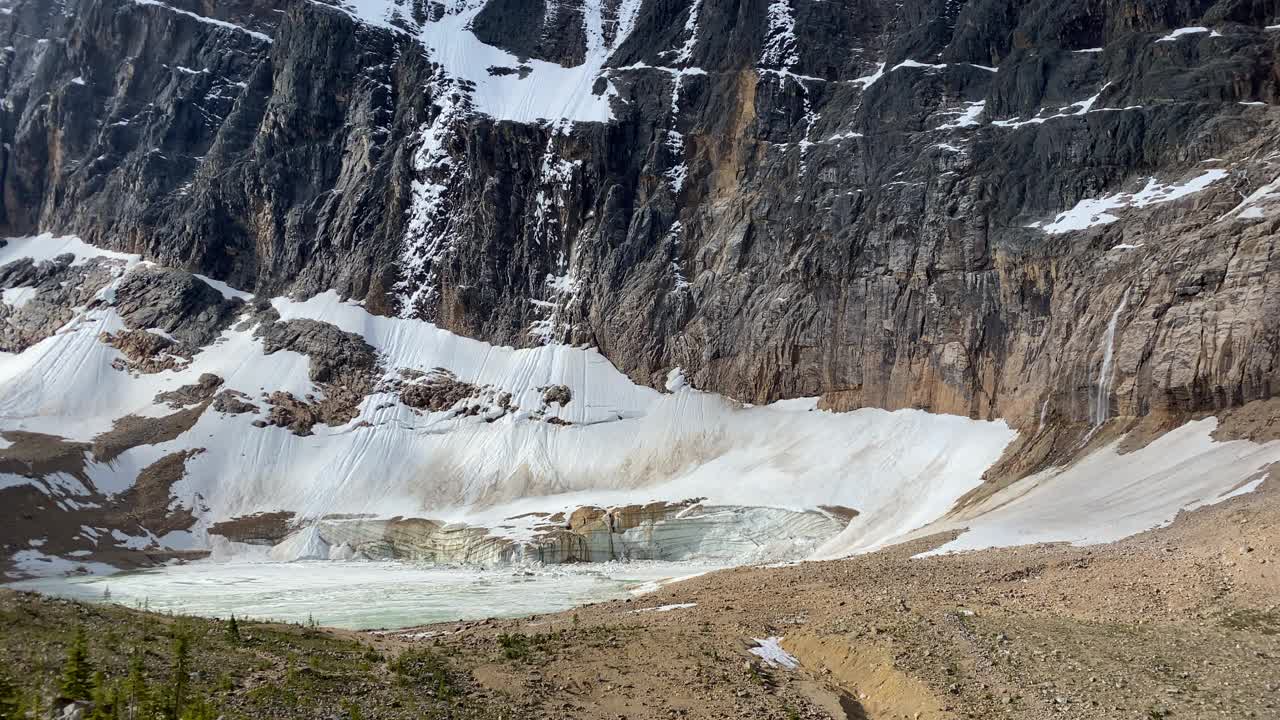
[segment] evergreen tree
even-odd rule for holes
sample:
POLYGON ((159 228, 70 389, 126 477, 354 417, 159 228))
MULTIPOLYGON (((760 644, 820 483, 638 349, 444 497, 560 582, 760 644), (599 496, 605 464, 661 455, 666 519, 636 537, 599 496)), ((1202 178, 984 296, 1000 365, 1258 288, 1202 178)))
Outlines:
POLYGON ((89 720, 116 720, 121 717, 121 701, 122 693, 118 683, 108 684, 103 672, 99 671, 94 675, 93 705, 87 716, 89 720))
POLYGON ((23 717, 21 700, 19 692, 6 675, 0 672, 0 720, 18 720, 23 717))
POLYGON ((124 696, 128 701, 128 710, 126 717, 130 720, 139 720, 148 719, 152 716, 150 694, 145 678, 142 652, 136 648, 130 661, 129 673, 124 688, 124 696))
POLYGON ((216 720, 218 716, 210 702, 204 698, 196 698, 188 704, 180 717, 180 720, 216 720))
POLYGON ((88 714, 89 720, 108 720, 109 716, 103 714, 106 709, 109 691, 107 687, 105 675, 100 669, 93 674, 93 683, 91 695, 92 703, 92 707, 88 714))
POLYGON ((72 643, 69 648, 60 683, 60 691, 63 698, 70 700, 89 700, 91 696, 93 671, 88 657, 87 648, 83 627, 78 627, 72 643))
POLYGON ((167 700, 165 704, 165 714, 166 720, 179 720, 183 715, 183 710, 189 677, 189 639, 185 632, 181 632, 175 637, 174 646, 174 655, 167 700))
POLYGON ((233 614, 232 614, 226 628, 228 639, 234 644, 238 644, 240 641, 240 634, 237 620, 233 614))

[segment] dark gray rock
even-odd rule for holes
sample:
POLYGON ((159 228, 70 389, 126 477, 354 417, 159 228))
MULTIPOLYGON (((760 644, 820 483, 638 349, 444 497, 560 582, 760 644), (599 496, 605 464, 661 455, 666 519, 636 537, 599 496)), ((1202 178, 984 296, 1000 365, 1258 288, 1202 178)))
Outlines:
POLYGON ((223 378, 211 373, 202 373, 195 383, 182 386, 175 390, 159 393, 154 400, 158 403, 165 403, 174 408, 179 409, 210 400, 223 384, 223 378))
POLYGON ((216 395, 212 406, 215 411, 228 414, 257 413, 260 409, 255 405, 247 401, 245 394, 232 390, 224 390, 216 395))
POLYGON ((242 300, 225 298, 222 293, 188 273, 168 268, 145 267, 135 269, 124 276, 116 289, 113 304, 127 326, 133 329, 161 329, 191 348, 200 348, 213 342, 223 330, 229 327, 243 306, 242 300))
POLYGON ((96 302, 98 293, 113 279, 116 263, 95 257, 81 266, 72 266, 73 255, 62 255, 50 260, 37 263, 28 258, 23 258, 0 267, 0 289, 21 292, 25 297, 20 303, 0 303, 0 351, 19 352, 52 335, 74 317, 76 307, 86 307, 96 302))
POLYGON ((265 353, 269 354, 282 350, 288 350, 307 355, 309 359, 309 375, 311 380, 320 383, 332 383, 345 376, 370 374, 377 366, 377 358, 373 348, 361 336, 344 331, 331 324, 308 319, 294 319, 288 321, 260 325, 254 334, 262 339, 265 353))

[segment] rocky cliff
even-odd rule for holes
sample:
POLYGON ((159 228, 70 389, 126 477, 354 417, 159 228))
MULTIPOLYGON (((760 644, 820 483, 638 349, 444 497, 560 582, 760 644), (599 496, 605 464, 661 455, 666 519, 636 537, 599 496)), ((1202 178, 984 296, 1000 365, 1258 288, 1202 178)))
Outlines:
MULTIPOLYGON (((374 315, 424 321, 462 336, 513 347, 591 346, 637 385, 663 389, 669 378, 749 403, 818 396, 823 409, 910 408, 1006 422, 1021 434, 1000 473, 1016 477, 1068 456, 1112 419, 1166 424, 1271 397, 1280 372, 1280 4, 1273 0, 903 0, 380 0, 265 2, 250 0, 0 0, 0 189, 0 235, 76 235, 96 247, 204 276, 223 293, 187 288, 178 307, 110 329, 130 371, 182 366, 241 315, 250 295, 305 300, 330 290, 374 315), (170 336, 161 341, 119 334, 158 328, 170 336)), ((310 385, 255 399, 229 384, 219 407, 271 411, 256 422, 307 432, 318 423, 369 422, 355 407, 379 391, 410 394, 430 412, 469 403, 471 417, 519 416, 508 385, 420 378, 434 367, 395 366, 334 328, 289 327, 261 299, 251 319, 268 355, 282 348, 310 356, 310 385), (348 342, 337 366, 315 358, 348 342)), ((98 261, 6 266, 5 288, 43 287, 31 302, 6 305, 5 351, 18 352, 49 336, 86 300, 112 279, 98 261)), ((599 422, 561 413, 544 399, 537 420, 599 422)))
POLYGON ((1280 11, 1274 1, 954 2, 515 0, 432 3, 204 2, 183 6, 131 0, 18 0, 0 20, 7 43, 2 79, 4 234, 52 231, 211 276, 259 293, 307 296, 331 288, 382 313, 425 318, 461 334, 518 346, 555 342, 592 344, 632 377, 654 386, 678 365, 696 386, 752 401, 822 394, 833 407, 914 407, 1033 424, 1042 416, 1085 422, 1103 415, 1212 409, 1269 396, 1277 377, 1276 215, 1262 197, 1280 191, 1275 107, 1280 101, 1280 11), (1098 380, 1114 316, 1114 380, 1101 398, 1098 380))

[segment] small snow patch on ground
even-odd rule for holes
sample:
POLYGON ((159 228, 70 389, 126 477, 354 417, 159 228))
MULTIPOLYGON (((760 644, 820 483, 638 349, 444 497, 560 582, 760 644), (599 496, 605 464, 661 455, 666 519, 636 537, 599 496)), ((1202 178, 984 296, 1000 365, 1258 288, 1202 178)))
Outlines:
POLYGON ((695 607, 697 603, 679 603, 639 609, 631 611, 634 614, 653 612, 667 612, 695 607))
POLYGON ((6 238, 7 244, 0 251, 0 266, 27 256, 37 263, 53 259, 59 255, 70 254, 74 256, 73 266, 84 265, 90 258, 99 257, 121 260, 131 267, 139 261, 139 255, 116 252, 102 249, 85 243, 77 236, 66 236, 56 237, 49 233, 34 236, 6 238))
POLYGON ((783 638, 772 636, 767 638, 753 638, 758 646, 750 649, 750 653, 760 657, 769 667, 781 667, 791 671, 800 666, 798 660, 782 648, 780 643, 783 638))
POLYGON ((27 302, 34 298, 37 292, 37 287, 18 287, 4 289, 2 293, 2 302, 17 309, 25 306, 27 302))
POLYGON ((1280 202, 1280 174, 1270 182, 1264 185, 1252 193, 1239 204, 1220 219, 1225 219, 1233 216, 1239 219, 1260 219, 1266 217, 1268 208, 1273 211, 1280 202))

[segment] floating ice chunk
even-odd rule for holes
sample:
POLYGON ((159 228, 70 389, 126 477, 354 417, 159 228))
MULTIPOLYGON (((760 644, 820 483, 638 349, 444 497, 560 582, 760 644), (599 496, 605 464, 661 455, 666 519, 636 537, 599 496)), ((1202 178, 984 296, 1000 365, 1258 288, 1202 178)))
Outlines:
POLYGON ((14 569, 4 573, 10 578, 33 577, 47 577, 60 575, 77 574, 103 575, 115 572, 115 568, 102 562, 82 562, 45 554, 35 549, 23 549, 13 554, 11 561, 14 569))
POLYGON ((772 636, 767 638, 752 638, 759 646, 749 649, 750 653, 760 657, 769 667, 781 667, 788 670, 795 670, 799 665, 799 661, 793 656, 783 649, 780 643, 783 638, 772 636))

